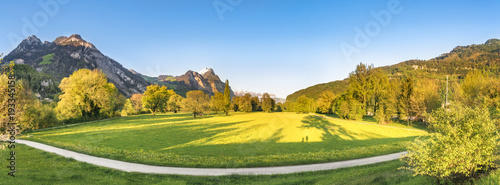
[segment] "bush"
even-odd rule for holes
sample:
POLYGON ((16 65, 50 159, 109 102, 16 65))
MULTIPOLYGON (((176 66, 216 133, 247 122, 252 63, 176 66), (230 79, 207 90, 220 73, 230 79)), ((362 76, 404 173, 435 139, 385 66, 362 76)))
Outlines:
POLYGON ((48 104, 42 104, 38 102, 36 102, 34 106, 30 106, 26 108, 25 112, 24 112, 22 121, 26 123, 25 125, 27 125, 32 129, 38 129, 45 128, 57 125, 58 123, 57 116, 55 112, 52 107, 48 104))
POLYGON ((496 127, 487 110, 483 108, 474 109, 455 104, 446 109, 439 109, 430 114, 429 119, 433 132, 428 139, 418 139, 408 147, 409 152, 404 159, 416 175, 421 175, 433 177, 446 181, 457 182, 461 182, 469 180, 490 169, 496 167, 494 161, 498 159, 499 155, 499 135, 496 127))

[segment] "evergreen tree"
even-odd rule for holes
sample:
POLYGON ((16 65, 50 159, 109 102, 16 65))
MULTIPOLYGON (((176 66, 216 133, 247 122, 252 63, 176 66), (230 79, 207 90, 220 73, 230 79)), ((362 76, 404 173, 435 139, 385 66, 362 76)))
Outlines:
POLYGON ((231 98, 230 91, 229 82, 226 78, 224 93, 224 102, 223 111, 225 112, 226 116, 230 113, 229 112, 231 105, 231 98))

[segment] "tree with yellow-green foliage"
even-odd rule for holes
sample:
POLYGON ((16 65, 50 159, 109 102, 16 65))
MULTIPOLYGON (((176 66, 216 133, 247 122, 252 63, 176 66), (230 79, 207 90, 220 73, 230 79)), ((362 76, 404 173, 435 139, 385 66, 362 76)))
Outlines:
POLYGON ((168 103, 169 109, 175 113, 178 113, 176 112, 180 111, 182 103, 183 98, 179 95, 178 94, 174 94, 170 96, 168 103))
POLYGON ((97 69, 92 70, 86 69, 80 69, 62 80, 59 86, 63 93, 59 97, 60 100, 57 104, 56 111, 59 117, 63 119, 74 118, 95 119, 103 117, 112 117, 117 115, 119 110, 122 108, 125 102, 125 98, 120 94, 114 84, 108 82, 106 75, 97 69))
POLYGON ((134 109, 137 112, 135 113, 140 113, 143 107, 142 106, 142 102, 141 100, 143 96, 142 94, 133 94, 130 98, 130 100, 134 109))
POLYGON ((152 115, 154 116, 156 112, 161 111, 159 112, 163 112, 166 110, 168 101, 171 95, 175 94, 176 93, 172 90, 167 90, 167 86, 151 85, 149 87, 148 85, 146 92, 144 92, 142 99, 141 99, 143 107, 151 111, 152 115))
POLYGON ((268 93, 264 93, 262 96, 261 100, 262 108, 263 111, 269 113, 274 111, 275 102, 274 99, 272 99, 268 93))
POLYGON ((195 119, 197 114, 203 113, 204 110, 206 110, 209 104, 209 96, 202 91, 198 90, 194 90, 196 91, 190 91, 186 93, 186 99, 184 99, 184 107, 188 110, 193 112, 193 115, 195 119))
POLYGON ((224 105, 225 107, 224 95, 222 93, 218 92, 216 92, 210 99, 210 106, 213 112, 214 110, 216 115, 218 113, 216 112, 223 110, 224 105))
POLYGON ((326 90, 328 91, 324 91, 319 95, 321 96, 317 99, 316 104, 317 107, 319 112, 326 114, 328 114, 333 113, 332 108, 333 107, 335 98, 336 98, 334 93, 332 91, 326 90))
POLYGON ((312 112, 315 110, 314 105, 314 100, 305 96, 306 95, 301 95, 294 104, 294 110, 295 112, 306 113, 312 112))
POLYGON ((122 110, 121 115, 122 116, 127 116, 137 114, 137 112, 136 112, 130 99, 127 99, 122 110))

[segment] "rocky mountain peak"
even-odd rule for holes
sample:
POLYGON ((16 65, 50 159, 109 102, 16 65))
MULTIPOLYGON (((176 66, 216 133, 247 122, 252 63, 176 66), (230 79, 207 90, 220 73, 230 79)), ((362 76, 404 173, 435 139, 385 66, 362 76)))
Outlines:
POLYGON ((23 40, 13 51, 15 53, 30 51, 34 52, 42 50, 44 45, 41 40, 34 35, 31 36, 23 40))
POLYGON ((29 44, 38 44, 36 45, 42 44, 41 40, 37 37, 35 35, 31 35, 33 36, 30 36, 23 41, 23 42, 25 41, 29 44))
POLYGON ((91 43, 84 40, 81 36, 77 34, 74 34, 69 37, 62 36, 55 39, 54 42, 55 43, 59 45, 69 45, 77 47, 79 46, 83 46, 87 48, 90 48, 95 49, 95 46, 91 43))
POLYGON ((206 75, 204 74, 209 73, 215 75, 215 73, 212 68, 205 68, 199 72, 201 75, 206 75))

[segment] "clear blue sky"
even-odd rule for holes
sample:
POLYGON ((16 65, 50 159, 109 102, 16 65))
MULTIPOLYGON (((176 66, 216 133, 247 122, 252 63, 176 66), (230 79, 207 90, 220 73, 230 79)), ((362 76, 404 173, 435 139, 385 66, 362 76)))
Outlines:
POLYGON ((0 53, 8 54, 17 44, 13 35, 25 38, 32 33, 44 41, 52 41, 59 36, 67 36, 76 33, 95 45, 100 51, 119 62, 125 67, 152 76, 163 74, 180 75, 189 70, 199 71, 210 66, 223 79, 229 79, 233 90, 244 90, 273 93, 283 98, 297 90, 313 85, 343 79, 361 62, 381 66, 393 64, 411 59, 429 59, 451 50, 458 45, 480 44, 491 38, 500 38, 500 0, 471 1, 389 0, 340 0, 240 0, 241 4, 231 4, 226 0, 150 0, 138 1, 66 0, 0 0, 1 8, 0 53), (391 18, 388 22, 387 16, 380 16, 384 21, 378 21, 371 12, 389 12, 391 18), (357 52, 349 56, 341 49, 351 45, 357 52), (52 4, 48 10, 39 4, 57 2, 57 10, 52 4), (368 36, 369 42, 360 38, 356 28, 368 36), (222 18, 214 6, 214 2, 219 5, 222 18), (36 30, 23 29, 32 23, 36 30))

